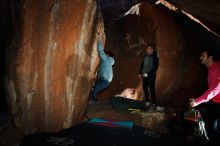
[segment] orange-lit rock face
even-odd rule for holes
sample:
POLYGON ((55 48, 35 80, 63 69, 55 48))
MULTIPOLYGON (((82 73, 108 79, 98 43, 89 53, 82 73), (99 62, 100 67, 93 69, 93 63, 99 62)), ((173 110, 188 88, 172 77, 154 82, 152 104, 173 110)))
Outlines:
POLYGON ((20 30, 20 41, 16 42, 17 38, 15 38, 12 46, 7 51, 7 63, 6 84, 8 97, 11 108, 14 115, 16 124, 25 130, 26 133, 37 131, 54 131, 71 126, 80 122, 86 107, 91 85, 91 80, 98 62, 98 57, 96 49, 96 31, 103 32, 103 26, 102 17, 96 7, 95 0, 85 1, 74 0, 56 1, 43 1, 39 2, 35 0, 30 0, 22 3, 20 19, 16 21, 21 23, 21 28, 15 28, 20 30))
MULTIPOLYGON (((34 0, 29 0, 22 3, 19 17, 13 17, 13 23, 15 35, 10 47, 6 51, 6 80, 7 98, 9 103, 17 125, 24 129, 26 133, 37 131, 55 131, 79 123, 81 120, 86 107, 89 94, 92 84, 92 78, 96 70, 98 62, 98 57, 96 49, 96 31, 103 32, 103 24, 101 15, 98 15, 95 0, 87 1, 72 0, 58 1, 43 1, 40 3, 34 0)), ((155 43, 160 61, 159 68, 157 74, 156 89, 159 102, 176 101, 182 102, 181 98, 185 98, 190 95, 189 91, 197 89, 199 73, 197 45, 187 41, 190 35, 186 37, 181 29, 181 24, 178 24, 168 10, 147 4, 140 6, 140 11, 138 16, 132 15, 128 15, 119 21, 106 25, 107 43, 105 49, 114 51, 115 55, 114 76, 113 81, 109 89, 101 94, 100 97, 108 98, 109 96, 120 93, 127 88, 134 88, 138 86, 139 82, 137 78, 142 57, 144 52, 140 44, 147 43, 155 43)))
POLYGON ((139 15, 128 15, 121 19, 120 21, 109 27, 109 31, 107 33, 107 39, 106 43, 108 48, 112 49, 116 54, 116 63, 114 69, 114 78, 109 90, 99 96, 107 97, 121 92, 127 88, 135 88, 138 84, 138 74, 144 50, 140 45, 144 43, 155 43, 157 47, 158 56, 160 60, 159 68, 157 74, 156 84, 157 100, 162 103, 180 101, 184 101, 180 98, 188 99, 189 93, 184 91, 191 91, 194 84, 197 80, 199 67, 198 56, 199 49, 196 44, 186 44, 186 39, 183 31, 180 25, 175 20, 174 16, 170 12, 170 11, 158 6, 153 6, 149 4, 141 4, 139 10, 139 15))

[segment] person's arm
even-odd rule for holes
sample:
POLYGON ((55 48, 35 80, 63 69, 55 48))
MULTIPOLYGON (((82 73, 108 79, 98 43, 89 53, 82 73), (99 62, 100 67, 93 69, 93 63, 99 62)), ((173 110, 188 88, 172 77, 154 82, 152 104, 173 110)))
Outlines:
POLYGON ((106 53, 105 55, 104 48, 103 49, 101 41, 100 37, 100 33, 98 33, 98 40, 97 47, 98 53, 100 57, 101 60, 106 60, 107 58, 106 53))
POLYGON ((214 97, 218 94, 219 94, 220 90, 220 81, 215 88, 211 91, 210 92, 207 97, 208 100, 212 99, 214 97))
POLYGON ((149 72, 149 74, 155 74, 159 66, 159 60, 157 56, 154 56, 153 61, 153 67, 149 72))
POLYGON ((196 99, 195 98, 195 102, 197 103, 197 105, 204 102, 207 102, 214 97, 220 92, 220 82, 219 82, 216 87, 209 88, 202 96, 196 99))
POLYGON ((216 86, 214 86, 210 87, 203 95, 196 99, 192 100, 190 104, 191 104, 192 107, 196 106, 202 103, 207 102, 211 99, 214 98, 218 93, 219 95, 220 89, 220 79, 218 83, 216 86))

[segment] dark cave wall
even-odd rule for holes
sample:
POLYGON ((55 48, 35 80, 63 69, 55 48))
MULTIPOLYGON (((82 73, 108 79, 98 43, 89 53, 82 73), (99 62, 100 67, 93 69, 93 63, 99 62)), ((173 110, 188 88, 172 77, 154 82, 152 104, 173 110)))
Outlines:
MULTIPOLYGON (((211 2, 208 0, 201 0, 197 1, 187 0, 165 0, 167 1, 171 3, 171 4, 188 13, 192 15, 200 21, 205 25, 212 31, 213 31, 219 35, 220 34, 220 30, 219 25, 220 27, 220 10, 219 12, 220 6, 220 1, 218 0, 212 0, 212 2, 211 2)), ((160 0, 162 1, 164 0, 160 0)))
POLYGON ((5 95, 4 81, 5 71, 5 49, 7 45, 7 33, 9 30, 8 22, 9 14, 9 1, 5 0, 2 0, 0 6, 0 18, 1 16, 0 23, 0 42, 0 69, 1 67, 0 76, 0 111, 6 111, 7 109, 5 95))
POLYGON ((96 0, 88 1, 69 0, 61 1, 42 1, 40 2, 33 0, 28 1, 12 2, 11 11, 14 12, 11 17, 12 26, 14 34, 9 46, 6 51, 6 67, 5 86, 7 90, 7 99, 17 127, 21 128, 26 133, 31 133, 37 131, 54 131, 69 127, 82 121, 92 83, 93 74, 98 63, 98 55, 96 49, 96 31, 104 33, 104 27, 101 14, 97 9, 96 0))
MULTIPOLYGON (((177 16, 173 15, 171 11, 163 7, 153 5, 145 3, 140 6, 140 15, 128 15, 117 21, 113 21, 106 29, 107 36, 106 45, 106 49, 114 50, 116 57, 116 63, 114 69, 114 78, 109 90, 106 91, 100 94, 100 99, 108 97, 121 92, 127 88, 134 88, 139 84, 139 80, 137 78, 142 57, 144 52, 141 44, 146 43, 155 43, 157 47, 157 50, 160 61, 159 69, 157 73, 156 88, 159 103, 163 105, 180 106, 186 106, 189 98, 201 94, 201 90, 197 89, 195 90, 191 87, 202 88, 204 85, 204 77, 201 73, 201 68, 199 60, 200 51, 199 41, 190 36, 194 33, 189 31, 187 34, 184 34, 186 31, 180 22, 176 21, 177 16)), ((188 18, 186 21, 190 21, 188 18)))

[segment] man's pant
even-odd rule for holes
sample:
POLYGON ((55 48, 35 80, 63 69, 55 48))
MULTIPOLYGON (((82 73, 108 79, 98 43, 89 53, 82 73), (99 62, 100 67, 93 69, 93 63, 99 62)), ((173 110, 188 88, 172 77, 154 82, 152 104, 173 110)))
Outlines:
POLYGON ((110 83, 105 79, 103 78, 99 78, 97 79, 92 91, 90 99, 94 101, 98 100, 97 99, 97 94, 108 87, 110 83))
POLYGON ((156 76, 147 76, 149 77, 144 77, 143 80, 143 88, 145 96, 145 100, 146 102, 150 101, 155 104, 156 103, 156 99, 155 84, 156 76), (149 97, 148 86, 150 90, 151 100, 149 100, 149 97))

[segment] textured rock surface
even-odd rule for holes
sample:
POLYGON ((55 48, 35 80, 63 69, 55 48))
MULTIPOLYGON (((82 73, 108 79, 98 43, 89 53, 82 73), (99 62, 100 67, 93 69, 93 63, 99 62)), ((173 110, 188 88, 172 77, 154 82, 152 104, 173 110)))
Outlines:
POLYGON ((208 0, 160 0, 119 0, 121 1, 115 0, 110 0, 112 1, 106 0, 100 0, 98 1, 104 10, 104 12, 108 13, 108 15, 113 15, 111 16, 116 17, 122 13, 127 11, 128 10, 134 5, 138 3, 142 3, 145 2, 149 3, 154 4, 159 1, 163 3, 163 2, 167 2, 171 3, 174 7, 180 10, 182 10, 190 14, 201 21, 213 31, 217 33, 218 34, 220 34, 220 13, 219 8, 220 10, 220 4, 219 0, 212 0, 212 3, 208 0))
POLYGON ((220 1, 216 0, 212 0, 211 2, 208 0, 192 0, 194 1, 188 0, 166 0, 171 3, 178 8, 183 10, 197 18, 210 28, 213 31, 219 34, 220 34, 220 13, 219 8, 220 10, 220 1))
POLYGON ((198 62, 199 50, 198 41, 190 37, 194 41, 188 41, 188 35, 192 36, 192 31, 188 34, 183 33, 187 33, 182 26, 182 24, 176 21, 177 18, 166 8, 156 5, 147 4, 141 4, 137 9, 138 12, 131 15, 127 15, 109 26, 107 30, 107 38, 106 43, 107 47, 116 53, 116 63, 114 69, 114 79, 109 90, 104 93, 102 93, 100 98, 108 97, 114 94, 120 93, 127 88, 134 88, 139 84, 139 80, 137 78, 142 57, 144 52, 141 44, 156 43, 158 55, 160 59, 160 65, 157 73, 156 88, 158 96, 158 102, 163 103, 170 102, 174 105, 176 101, 180 102, 185 105, 185 100, 183 103, 183 98, 187 99, 193 91, 191 91, 190 86, 199 81, 200 76, 198 76, 199 68, 199 60, 198 62))
POLYGON ((88 97, 91 87, 93 74, 98 62, 98 57, 96 49, 96 32, 98 31, 103 33, 104 29, 101 13, 98 12, 95 0, 83 1, 76 0, 58 1, 44 1, 40 2, 33 0, 16 3, 19 7, 19 15, 14 22, 15 30, 19 30, 7 51, 6 85, 7 91, 7 97, 11 107, 11 111, 14 116, 16 125, 21 128, 27 133, 38 131, 55 131, 81 122, 84 111, 87 103, 88 97))
MULTIPOLYGON (((98 63, 96 48, 96 31, 104 32, 102 17, 97 10, 95 0, 81 1, 80 0, 50 1, 44 0, 39 3, 35 0, 22 1, 3 1, 0 6, 4 6, 0 14, 6 19, 1 19, 1 25, 6 28, 6 24, 10 24, 10 34, 6 33, 9 26, 3 31, 1 38, 5 39, 4 33, 13 37, 6 51, 6 70, 1 77, 1 81, 5 76, 5 85, 7 92, 7 98, 17 126, 21 128, 27 133, 38 131, 55 131, 81 122, 85 110, 90 89, 92 85, 94 72, 98 63), (9 9, 10 6, 10 11, 5 12, 4 9, 9 9)), ((200 68, 198 60, 199 52, 202 43, 210 39, 210 37, 198 38, 204 34, 201 30, 195 31, 197 27, 193 27, 189 24, 185 23, 174 15, 171 11, 164 7, 147 4, 142 5, 138 15, 129 15, 125 17, 119 17, 133 5, 142 1, 140 0, 99 0, 105 19, 106 32, 107 36, 106 49, 115 51, 116 63, 114 69, 115 76, 109 90, 101 94, 100 98, 107 98, 112 95, 120 93, 125 89, 129 87, 136 87, 139 83, 137 79, 137 75, 143 51, 140 47, 142 43, 148 43, 152 42, 157 45, 158 55, 160 58, 160 64, 156 86, 159 101, 163 103, 172 101, 172 105, 178 106, 185 102, 190 95, 198 96, 202 89, 200 83, 206 84, 204 80, 205 76, 201 78, 200 68), (197 90, 192 91, 192 87, 197 90)), ((202 21, 214 31, 219 33, 219 16, 219 2, 215 0, 211 2, 207 0, 187 1, 180 1, 170 0, 175 6, 193 15, 202 21)), ((1 45, 1 53, 5 53, 5 45, 1 45)), ((152 0, 143 0, 152 4, 157 1, 152 0)), ((213 45, 218 46, 219 39, 213 45)), ((2 56, 1 65, 5 61, 2 56)))

